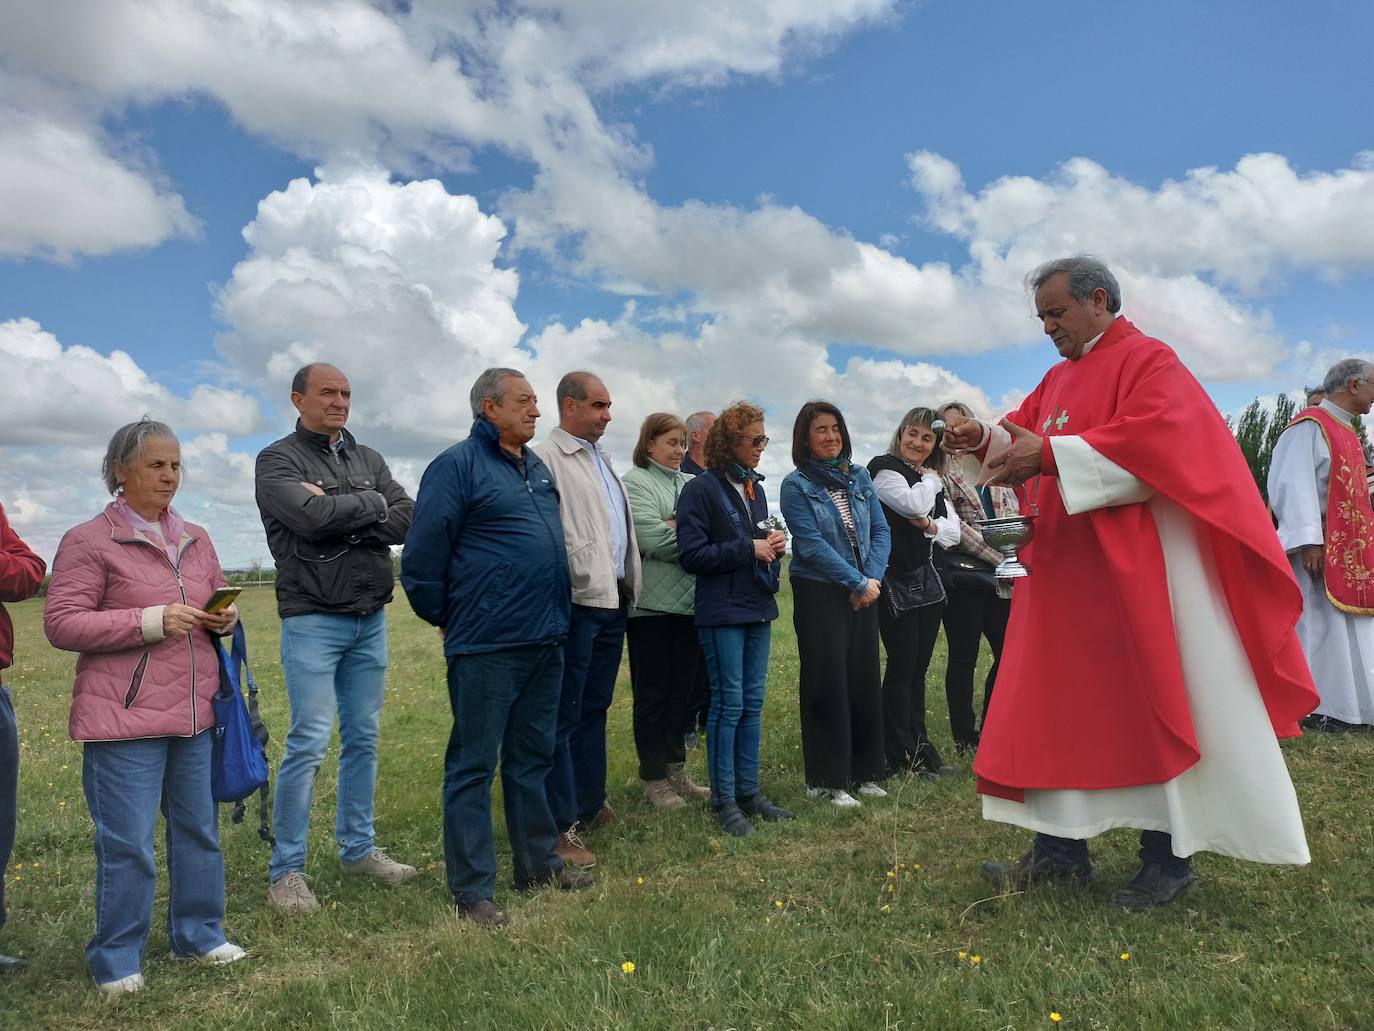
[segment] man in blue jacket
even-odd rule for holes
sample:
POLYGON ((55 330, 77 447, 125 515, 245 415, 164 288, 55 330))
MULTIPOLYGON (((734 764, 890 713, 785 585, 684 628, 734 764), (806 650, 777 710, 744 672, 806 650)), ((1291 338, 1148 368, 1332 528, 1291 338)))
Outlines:
POLYGON ((567 891, 590 886, 591 877, 566 869, 554 852, 558 834, 543 785, 552 763, 562 676, 562 644, 569 627, 570 585, 558 497, 546 466, 525 444, 533 437, 539 412, 536 395, 521 372, 495 367, 480 375, 469 394, 475 420, 469 437, 435 458, 423 476, 402 559, 400 580, 417 615, 443 629, 449 691, 454 720, 445 759, 443 814, 447 880, 461 915, 490 928, 506 923, 506 914, 493 900, 496 870, 491 815, 491 787, 500 757, 505 811, 517 889, 549 883, 567 891))

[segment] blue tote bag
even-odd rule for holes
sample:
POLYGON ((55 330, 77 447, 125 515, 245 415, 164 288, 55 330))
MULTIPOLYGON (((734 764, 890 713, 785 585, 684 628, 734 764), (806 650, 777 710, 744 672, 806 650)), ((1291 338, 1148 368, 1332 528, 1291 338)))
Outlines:
POLYGON ((256 710, 257 686, 248 667, 244 627, 239 623, 234 630, 231 649, 227 650, 217 638, 216 644, 220 662, 220 688, 212 698, 216 718, 212 755, 212 795, 217 802, 237 803, 233 822, 241 822, 243 818, 243 801, 257 791, 265 794, 269 774, 264 745, 268 735, 260 722, 253 719, 244 698, 242 681, 247 680, 251 700, 256 710))

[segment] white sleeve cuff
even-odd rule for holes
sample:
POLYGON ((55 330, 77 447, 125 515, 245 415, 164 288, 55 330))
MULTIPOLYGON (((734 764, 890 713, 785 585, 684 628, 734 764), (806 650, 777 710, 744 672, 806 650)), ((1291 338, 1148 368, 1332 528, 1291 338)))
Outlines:
POLYGON ((166 605, 157 605, 144 608, 141 618, 142 635, 145 643, 158 643, 166 638, 163 619, 166 605))
POLYGON ((1132 474, 1094 450, 1080 435, 1062 435, 1049 438, 1058 472, 1057 480, 1066 511, 1071 515, 1103 508, 1144 502, 1155 495, 1154 490, 1132 474))

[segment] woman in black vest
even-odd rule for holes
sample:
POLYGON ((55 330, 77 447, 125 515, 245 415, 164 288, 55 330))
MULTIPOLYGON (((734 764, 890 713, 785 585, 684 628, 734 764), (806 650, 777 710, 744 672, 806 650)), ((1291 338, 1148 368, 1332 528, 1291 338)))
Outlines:
POLYGON ((892 546, 879 612, 880 633, 889 658, 882 685, 886 758, 891 772, 913 771, 928 777, 952 772, 928 738, 925 722, 925 678, 941 623, 944 593, 930 557, 933 542, 947 546, 959 540, 959 521, 947 514, 940 472, 944 459, 933 424, 938 417, 932 409, 917 406, 903 417, 893 436, 888 453, 873 458, 868 467, 891 530, 892 546))

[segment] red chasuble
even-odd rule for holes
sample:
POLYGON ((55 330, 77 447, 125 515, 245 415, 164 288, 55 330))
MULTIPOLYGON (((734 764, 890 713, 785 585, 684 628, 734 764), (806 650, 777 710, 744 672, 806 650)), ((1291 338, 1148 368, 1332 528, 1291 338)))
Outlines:
POLYGON ((1324 580, 1328 599, 1341 611, 1361 615, 1374 615, 1374 515, 1367 484, 1363 447, 1355 431, 1318 406, 1297 414, 1289 427, 1303 421, 1313 421, 1319 426, 1327 443, 1331 458, 1326 517, 1324 580))
MULTIPOLYGON (((1033 575, 1017 582, 999 674, 974 766, 981 792, 1021 801, 1025 789, 1108 789, 1167 782, 1197 763, 1199 754, 1179 656, 1160 538, 1146 504, 1127 504, 1069 516, 1050 469, 1031 490, 1040 510, 1034 540, 1020 553, 1033 575)), ((1244 457, 1211 399, 1170 348, 1119 317, 1085 357, 1056 365, 1009 420, 1043 436, 1074 435, 1191 514, 1213 555, 1230 612, 1278 736, 1297 736, 1297 722, 1319 702, 1295 631, 1302 597, 1244 457)))

